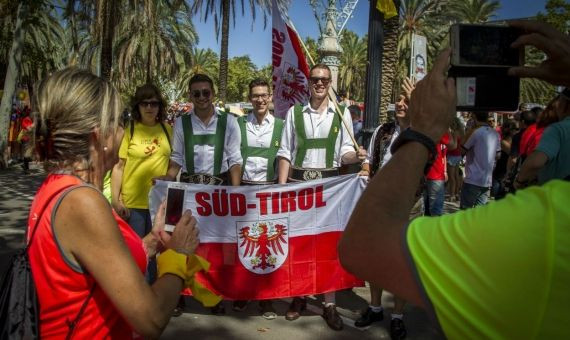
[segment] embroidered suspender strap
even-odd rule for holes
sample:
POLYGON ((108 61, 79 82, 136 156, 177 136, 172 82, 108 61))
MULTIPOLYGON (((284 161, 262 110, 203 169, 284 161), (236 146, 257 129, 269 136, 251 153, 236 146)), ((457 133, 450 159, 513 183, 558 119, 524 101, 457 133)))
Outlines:
POLYGON ((281 139, 284 123, 283 119, 275 118, 273 131, 269 147, 265 148, 248 146, 247 142, 246 121, 245 115, 238 119, 238 123, 240 126, 242 142, 241 143, 241 151, 243 160, 242 175, 245 169, 246 161, 248 157, 258 157, 267 159, 267 179, 270 180, 274 178, 275 172, 275 168, 274 164, 277 153, 281 143, 281 139))
POLYGON ((195 173, 194 166, 194 145, 214 145, 214 171, 213 175, 216 176, 221 173, 221 168, 227 122, 227 114, 224 113, 219 115, 216 127, 216 134, 194 135, 190 115, 186 115, 182 116, 182 122, 184 135, 186 168, 187 173, 191 175, 195 173))
POLYGON ((238 117, 237 121, 240 128, 241 136, 241 142, 240 149, 243 161, 242 170, 242 176, 243 174, 246 162, 248 145, 247 142, 246 120, 247 116, 243 116, 239 118, 238 117))
MULTIPOLYGON (((333 120, 327 138, 312 138, 310 139, 306 137, 302 108, 300 105, 296 105, 294 109, 294 119, 297 138, 296 154, 294 163, 296 167, 302 167, 302 163, 306 155, 307 149, 326 149, 326 168, 332 168, 336 141, 340 128, 340 119, 338 114, 333 114, 333 120)), ((344 113, 344 106, 340 106, 341 109, 344 113)))
POLYGON ((183 115, 181 118, 183 130, 184 138, 184 142, 185 150, 184 150, 186 165, 186 170, 188 174, 194 174, 194 139, 192 126, 191 119, 191 115, 183 115))
POLYGON ((221 173, 221 168, 224 149, 225 135, 227 123, 228 113, 225 114, 221 114, 218 118, 216 129, 216 133, 213 135, 215 139, 214 144, 214 171, 213 175, 216 176, 221 173))

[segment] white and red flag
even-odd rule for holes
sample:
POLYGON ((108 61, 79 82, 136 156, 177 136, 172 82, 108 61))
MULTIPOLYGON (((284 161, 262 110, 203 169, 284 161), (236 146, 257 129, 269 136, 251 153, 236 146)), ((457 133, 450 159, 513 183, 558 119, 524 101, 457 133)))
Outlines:
POLYGON ((272 75, 274 94, 273 93, 274 113, 275 117, 285 118, 288 109, 292 106, 298 103, 304 104, 308 102, 309 95, 308 84, 309 68, 301 47, 300 39, 294 30, 285 21, 282 16, 278 6, 275 0, 273 0, 272 9, 272 19, 273 23, 272 32, 272 54, 273 76, 272 75))
MULTIPOLYGON (((175 183, 185 188, 184 209, 190 209, 197 220, 200 231, 200 245, 196 252, 210 263, 208 271, 198 274, 198 281, 211 290, 227 299, 252 300, 280 298, 318 294, 359 286, 364 283, 342 269, 338 259, 337 245, 354 207, 365 187, 365 179, 354 175, 347 175, 338 177, 286 185, 230 187, 175 183)), ((168 183, 159 181, 150 193, 150 205, 152 216, 166 195, 168 183)))

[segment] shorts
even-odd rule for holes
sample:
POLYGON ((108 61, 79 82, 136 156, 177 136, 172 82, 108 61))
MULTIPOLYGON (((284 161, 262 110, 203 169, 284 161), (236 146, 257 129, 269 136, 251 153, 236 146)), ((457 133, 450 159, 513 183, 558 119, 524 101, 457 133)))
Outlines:
POLYGON ((463 158, 462 156, 455 156, 451 155, 453 156, 447 156, 447 164, 450 166, 458 166, 463 158))

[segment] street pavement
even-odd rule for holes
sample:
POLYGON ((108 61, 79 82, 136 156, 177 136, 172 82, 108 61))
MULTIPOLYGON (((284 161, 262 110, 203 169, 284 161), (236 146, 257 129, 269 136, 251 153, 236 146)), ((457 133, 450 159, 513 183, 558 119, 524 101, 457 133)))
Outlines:
MULTIPOLYGON (((320 315, 322 311, 322 297, 309 297, 308 308, 298 320, 292 322, 285 320, 285 315, 290 299, 280 299, 273 303, 279 317, 273 320, 266 320, 260 316, 257 302, 250 302, 245 311, 237 313, 231 309, 232 305, 230 301, 225 301, 226 316, 215 316, 190 297, 186 298, 186 307, 184 315, 172 319, 160 339, 178 339, 191 337, 198 339, 269 339, 273 340, 288 339, 389 339, 390 312, 394 305, 392 295, 385 291, 382 301, 385 311, 385 319, 364 329, 355 328, 354 321, 358 318, 360 311, 366 309, 370 296, 368 287, 359 287, 337 293, 337 307, 344 320, 344 331, 335 331, 330 329, 320 315)), ((9 256, 22 246, 29 207, 34 194, 46 175, 38 164, 32 164, 30 174, 25 175, 19 165, 14 165, 8 169, 0 170, 0 235, 0 272, 2 276, 8 263, 9 256)), ((408 330, 408 339, 439 339, 444 338, 429 320, 427 313, 418 307, 407 305, 404 320, 408 330)), ((454 203, 445 202, 445 211, 455 211, 459 207, 454 203)))

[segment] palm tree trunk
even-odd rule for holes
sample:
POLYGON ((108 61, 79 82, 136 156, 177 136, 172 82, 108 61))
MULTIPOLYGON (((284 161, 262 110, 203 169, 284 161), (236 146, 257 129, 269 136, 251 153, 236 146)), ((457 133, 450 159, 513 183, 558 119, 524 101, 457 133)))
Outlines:
POLYGON ((228 50, 229 30, 230 8, 230 0, 222 0, 222 34, 221 47, 220 58, 219 81, 219 99, 225 104, 227 89, 228 61, 228 50))
POLYGON ((100 73, 101 77, 107 80, 110 80, 111 76, 113 61, 113 42, 115 23, 114 17, 117 15, 116 10, 117 1, 113 0, 100 0, 103 2, 101 8, 103 17, 102 20, 103 28, 102 26, 100 69, 100 73))
MULTIPOLYGON (((384 21, 384 44, 382 70, 381 92, 380 105, 380 122, 381 124, 386 122, 388 118, 388 105, 393 102, 393 88, 397 72, 398 54, 397 46, 398 46, 399 15, 396 16, 384 21)), ((400 1, 395 1, 397 11, 399 14, 400 1)))
MULTIPOLYGON (((21 60, 24 36, 25 34, 23 24, 23 16, 25 12, 24 7, 24 1, 22 1, 18 4, 16 24, 14 29, 12 45, 8 57, 8 63, 6 76, 4 84, 2 99, 0 105, 0 148, 1 156, 4 161, 7 161, 9 151, 8 138, 13 94, 14 96, 17 79, 19 74, 19 67, 21 60)), ((0 164, 7 164, 4 162, 0 162, 0 164)))

